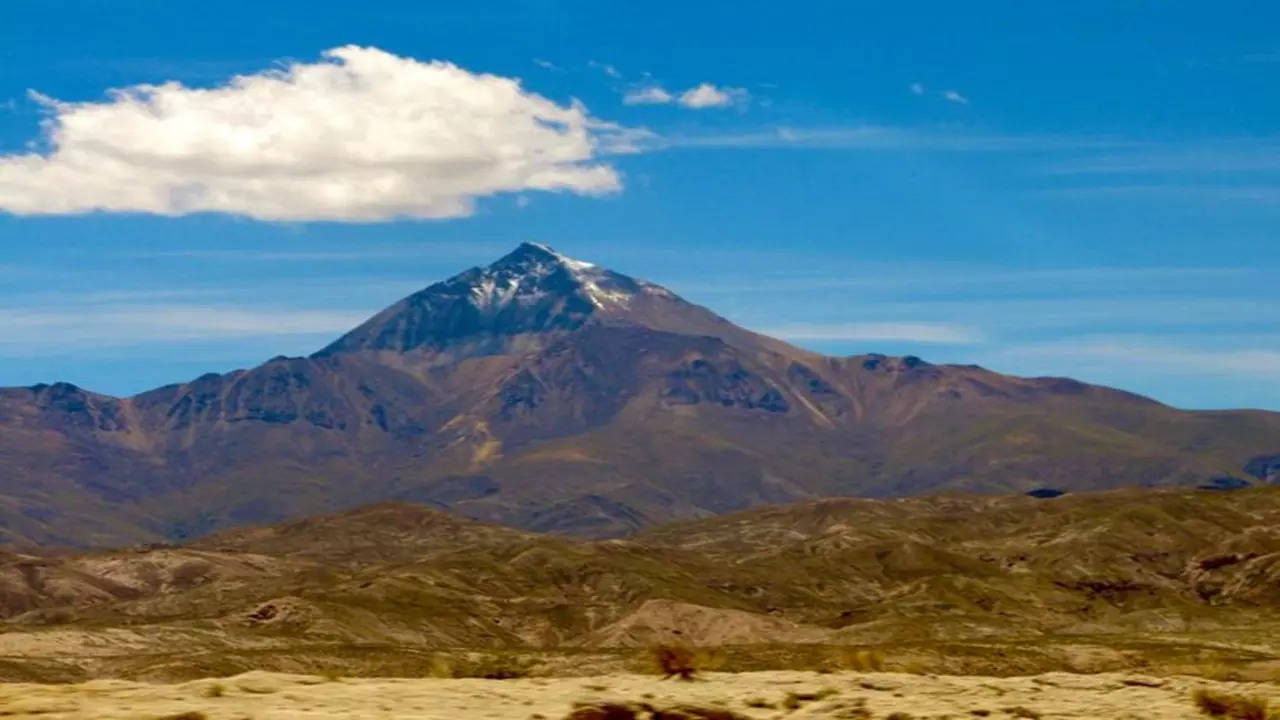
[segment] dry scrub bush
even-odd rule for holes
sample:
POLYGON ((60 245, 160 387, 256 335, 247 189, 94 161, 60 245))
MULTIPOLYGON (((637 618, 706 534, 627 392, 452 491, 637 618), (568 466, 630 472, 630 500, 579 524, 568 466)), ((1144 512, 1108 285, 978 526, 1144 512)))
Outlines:
POLYGON ((223 684, 215 682, 207 686, 204 692, 204 696, 210 698, 215 698, 223 696, 225 693, 225 687, 223 684))
POLYGON ((1245 680, 1238 669, 1221 662, 1215 662, 1197 667, 1190 673, 1203 678, 1223 682, 1239 682, 1245 680))
POLYGON ((703 649, 696 650, 687 646, 662 644, 650 648, 650 656, 656 668, 665 678, 676 677, 683 680, 692 680, 697 673, 704 670, 713 670, 723 665, 723 658, 717 653, 703 649))
POLYGON ((646 704, 603 703, 578 705, 564 720, 748 720, 750 719, 726 709, 683 705, 664 709, 658 709, 646 704))
POLYGON ((1192 696, 1192 701, 1202 714, 1217 718, 1227 718, 1231 720, 1276 720, 1280 715, 1271 713, 1265 699, 1212 691, 1207 689, 1198 689, 1192 696))
POLYGON ((610 703, 582 705, 573 709, 565 718, 565 720, 636 720, 642 716, 643 707, 628 704, 610 703))

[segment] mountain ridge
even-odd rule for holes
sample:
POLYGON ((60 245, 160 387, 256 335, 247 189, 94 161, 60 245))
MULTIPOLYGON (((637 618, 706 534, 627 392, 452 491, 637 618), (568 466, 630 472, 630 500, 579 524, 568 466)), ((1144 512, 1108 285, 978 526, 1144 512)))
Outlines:
POLYGON ((1261 411, 1181 411, 1133 394, 1061 378, 1015 378, 978 368, 876 354, 828 358, 743 329, 659 286, 566 257, 543 245, 527 243, 485 268, 470 269, 403 298, 309 357, 275 358, 254 368, 207 375, 119 399, 63 383, 0 391, 0 540, 51 544, 108 545, 191 537, 232 525, 280 521, 381 500, 407 500, 514 527, 595 537, 624 534, 655 523, 825 496, 892 496, 951 489, 1003 493, 1042 487, 1082 490, 1132 485, 1201 484, 1220 478, 1266 482, 1275 477, 1273 458, 1280 455, 1280 414, 1261 411))
POLYGON ((1069 494, 1053 499, 953 494, 891 500, 852 498, 818 500, 662 525, 622 540, 590 541, 487 525, 420 505, 385 503, 274 525, 229 529, 189 543, 82 553, 0 551, 0 619, 4 619, 10 663, 0 663, 0 677, 55 681, 96 676, 187 679, 265 669, 419 676, 436 652, 462 660, 483 653, 527 653, 550 664, 543 671, 635 656, 638 649, 673 640, 722 650, 738 668, 836 667, 850 646, 881 650, 890 671, 1000 674, 1140 668, 1143 673, 1238 672, 1264 678, 1280 664, 1280 524, 1280 486, 1228 493, 1168 488, 1069 494))

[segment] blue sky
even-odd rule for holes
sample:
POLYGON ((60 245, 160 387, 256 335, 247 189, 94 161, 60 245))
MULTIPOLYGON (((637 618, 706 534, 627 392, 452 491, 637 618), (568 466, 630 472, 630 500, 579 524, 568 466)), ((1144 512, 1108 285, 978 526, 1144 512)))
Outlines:
POLYGON ((740 323, 829 353, 906 353, 1026 375, 1066 375, 1136 391, 1182 407, 1280 407, 1280 40, 1274 3, 1089 2, 1063 3, 500 3, 486 9, 432 3, 7 1, 0 24, 0 386, 66 380, 115 395, 310 351, 404 294, 530 240, 666 285, 740 323))

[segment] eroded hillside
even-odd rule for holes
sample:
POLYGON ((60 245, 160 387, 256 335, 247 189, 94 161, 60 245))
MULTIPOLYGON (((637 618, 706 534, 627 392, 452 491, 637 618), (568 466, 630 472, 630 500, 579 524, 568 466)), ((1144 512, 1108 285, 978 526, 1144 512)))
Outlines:
POLYGON ((892 667, 923 663, 956 671, 1004 672, 1150 665, 1174 669, 1221 663, 1247 669, 1277 667, 1280 594, 1280 488, 1230 492, 1170 490, 1080 494, 1045 500, 1022 496, 949 496, 899 500, 825 500, 664 526, 624 540, 582 541, 479 524, 420 506, 387 503, 337 515, 220 534, 186 545, 79 554, 7 554, 0 569, 5 625, 0 640, 5 675, 72 678, 105 673, 141 677, 183 677, 258 669, 313 671, 334 665, 352 673, 413 674, 436 653, 489 653, 568 672, 583 663, 632 663, 638 649, 661 641, 725 648, 732 662, 744 667, 831 662, 837 647, 878 648, 892 667))

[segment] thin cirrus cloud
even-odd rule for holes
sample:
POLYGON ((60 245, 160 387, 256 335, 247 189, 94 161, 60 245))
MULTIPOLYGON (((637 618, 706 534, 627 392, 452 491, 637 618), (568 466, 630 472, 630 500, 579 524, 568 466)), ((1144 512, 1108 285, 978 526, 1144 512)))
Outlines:
POLYGON ((743 88, 717 86, 711 83, 703 83, 678 93, 673 93, 657 85, 645 85, 628 90, 623 96, 623 103, 629 105, 656 105, 677 104, 686 108, 698 110, 712 108, 724 108, 743 105, 750 100, 750 92, 743 88))
POLYGON ((1134 143, 1128 140, 1104 137, 1028 134, 984 134, 922 128, 909 128, 878 125, 857 125, 848 127, 808 128, 777 127, 726 133, 649 136, 641 141, 647 149, 696 148, 754 149, 759 148, 806 148, 926 151, 935 152, 1001 152, 1091 150, 1114 150, 1132 147, 1134 143))
POLYGON ((1267 173, 1280 171, 1280 137, 1193 142, 1174 145, 1167 143, 1146 143, 1127 153, 1085 157, 1059 163, 1047 169, 1049 175, 1147 175, 1181 173, 1267 173))
POLYGON ((983 342, 984 335, 975 328, 961 325, 923 322, 867 322, 863 323, 795 324, 776 326, 762 330, 765 334, 798 341, 899 341, 935 344, 974 344, 983 342))
POLYGON ((174 304, 124 304, 60 310, 0 309, 0 324, 7 328, 0 342, 0 351, 27 353, 53 349, 43 345, 52 341, 64 349, 68 343, 78 348, 127 346, 155 342, 304 335, 326 335, 345 331, 367 318, 366 312, 342 310, 174 304))
POLYGON ((614 66, 610 64, 601 62, 594 60, 589 60, 588 66, 601 72, 611 78, 620 79, 623 77, 621 72, 614 66))
MULTIPOLYGON (((952 89, 948 89, 939 93, 940 97, 949 102, 957 104, 969 104, 969 99, 957 90, 952 89)), ((923 97, 926 93, 926 88, 922 82, 913 82, 908 85, 908 91, 913 95, 923 97)))
POLYGON ((1164 200, 1171 198, 1187 200, 1240 202, 1273 205, 1280 201, 1280 184, 1261 185, 1145 184, 1115 185, 1099 185, 1044 189, 1037 192, 1042 195, 1075 198, 1086 198, 1091 197, 1107 199, 1118 197, 1143 197, 1164 200))
POLYGON ((1237 376, 1243 373, 1256 377, 1280 378, 1280 349, 1264 347, 1221 349, 1204 349, 1150 338, 1132 337, 1098 337, 1077 339, 1069 342, 1052 342, 1015 346, 1002 351, 996 355, 1003 358, 1046 357, 1096 363, 1102 367, 1112 366, 1118 363, 1139 363, 1149 368, 1167 373, 1201 376, 1237 376))
POLYGON ((192 89, 175 82, 118 88, 103 102, 64 102, 33 94, 50 116, 45 125, 47 152, 0 155, 0 209, 15 214, 72 214, 98 210, 175 215, 206 211, 229 213, 267 220, 375 221, 402 218, 446 218, 470 215, 477 198, 504 192, 557 191, 596 196, 620 190, 620 174, 601 157, 633 150, 638 133, 596 119, 579 103, 562 105, 528 91, 512 78, 473 73, 443 61, 422 62, 369 47, 345 46, 325 51, 321 60, 234 78, 220 88, 192 89))

